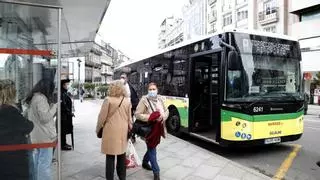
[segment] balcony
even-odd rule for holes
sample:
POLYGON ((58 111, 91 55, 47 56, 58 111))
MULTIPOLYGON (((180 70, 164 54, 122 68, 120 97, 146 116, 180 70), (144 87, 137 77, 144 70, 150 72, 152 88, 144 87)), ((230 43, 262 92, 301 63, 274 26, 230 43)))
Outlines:
POLYGON ((208 0, 208 4, 210 5, 216 2, 218 0, 208 0))
POLYGON ((272 23, 277 22, 279 18, 279 8, 272 8, 272 9, 260 12, 259 11, 258 20, 261 25, 264 25, 272 23))

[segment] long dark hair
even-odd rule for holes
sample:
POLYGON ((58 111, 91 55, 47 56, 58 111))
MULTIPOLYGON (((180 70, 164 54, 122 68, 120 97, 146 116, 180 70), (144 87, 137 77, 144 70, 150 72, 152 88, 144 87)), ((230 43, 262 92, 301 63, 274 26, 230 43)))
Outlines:
POLYGON ((45 95, 48 100, 48 103, 51 103, 53 99, 53 95, 54 89, 55 86, 53 81, 49 79, 42 79, 37 83, 28 95, 26 99, 25 98, 25 103, 30 104, 33 97, 35 93, 40 93, 44 95, 45 95))

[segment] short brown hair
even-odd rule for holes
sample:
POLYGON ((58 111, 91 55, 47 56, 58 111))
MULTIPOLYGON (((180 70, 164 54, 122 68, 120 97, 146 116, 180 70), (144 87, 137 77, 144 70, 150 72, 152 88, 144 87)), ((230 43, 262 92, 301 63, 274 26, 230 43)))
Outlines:
POLYGON ((4 79, 6 80, 0 80, 0 105, 7 104, 11 105, 15 104, 16 93, 15 84, 14 82, 8 79, 4 79))
POLYGON ((157 88, 157 84, 153 82, 151 82, 148 84, 148 88, 151 86, 156 86, 157 88))
POLYGON ((125 89, 122 81, 118 80, 117 81, 111 82, 108 89, 108 96, 113 97, 127 96, 127 93, 125 89))

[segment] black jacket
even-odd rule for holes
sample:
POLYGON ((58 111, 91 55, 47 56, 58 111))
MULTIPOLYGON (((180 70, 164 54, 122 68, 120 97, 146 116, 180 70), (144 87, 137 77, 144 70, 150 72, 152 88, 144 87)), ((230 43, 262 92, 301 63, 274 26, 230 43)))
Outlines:
POLYGON ((131 97, 132 110, 136 110, 136 108, 139 102, 139 98, 135 90, 131 84, 129 83, 128 83, 130 90, 130 97, 131 95, 130 99, 131 97))
POLYGON ((73 125, 72 120, 73 116, 72 107, 72 101, 67 92, 68 91, 63 89, 61 95, 61 129, 62 133, 67 134, 68 134, 72 133, 73 129, 73 125))
MULTIPOLYGON (((32 122, 23 117, 19 110, 13 106, 7 105, 0 105, 0 145, 28 144, 29 140, 27 136, 32 131, 34 126, 32 122)), ((30 168, 29 161, 31 157, 31 151, 25 150, 20 150, 16 151, 0 151, 0 179, 17 180, 24 180, 29 178, 30 172, 30 168)))

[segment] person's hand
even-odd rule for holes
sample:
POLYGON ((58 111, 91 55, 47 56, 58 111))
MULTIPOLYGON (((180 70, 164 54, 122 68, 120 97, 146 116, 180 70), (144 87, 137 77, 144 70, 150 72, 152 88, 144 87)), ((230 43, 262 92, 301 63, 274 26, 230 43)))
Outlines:
POLYGON ((133 125, 134 124, 130 123, 128 125, 128 130, 131 131, 133 127, 133 125))
POLYGON ((157 118, 157 121, 162 121, 163 120, 163 116, 161 114, 159 118, 157 118))

